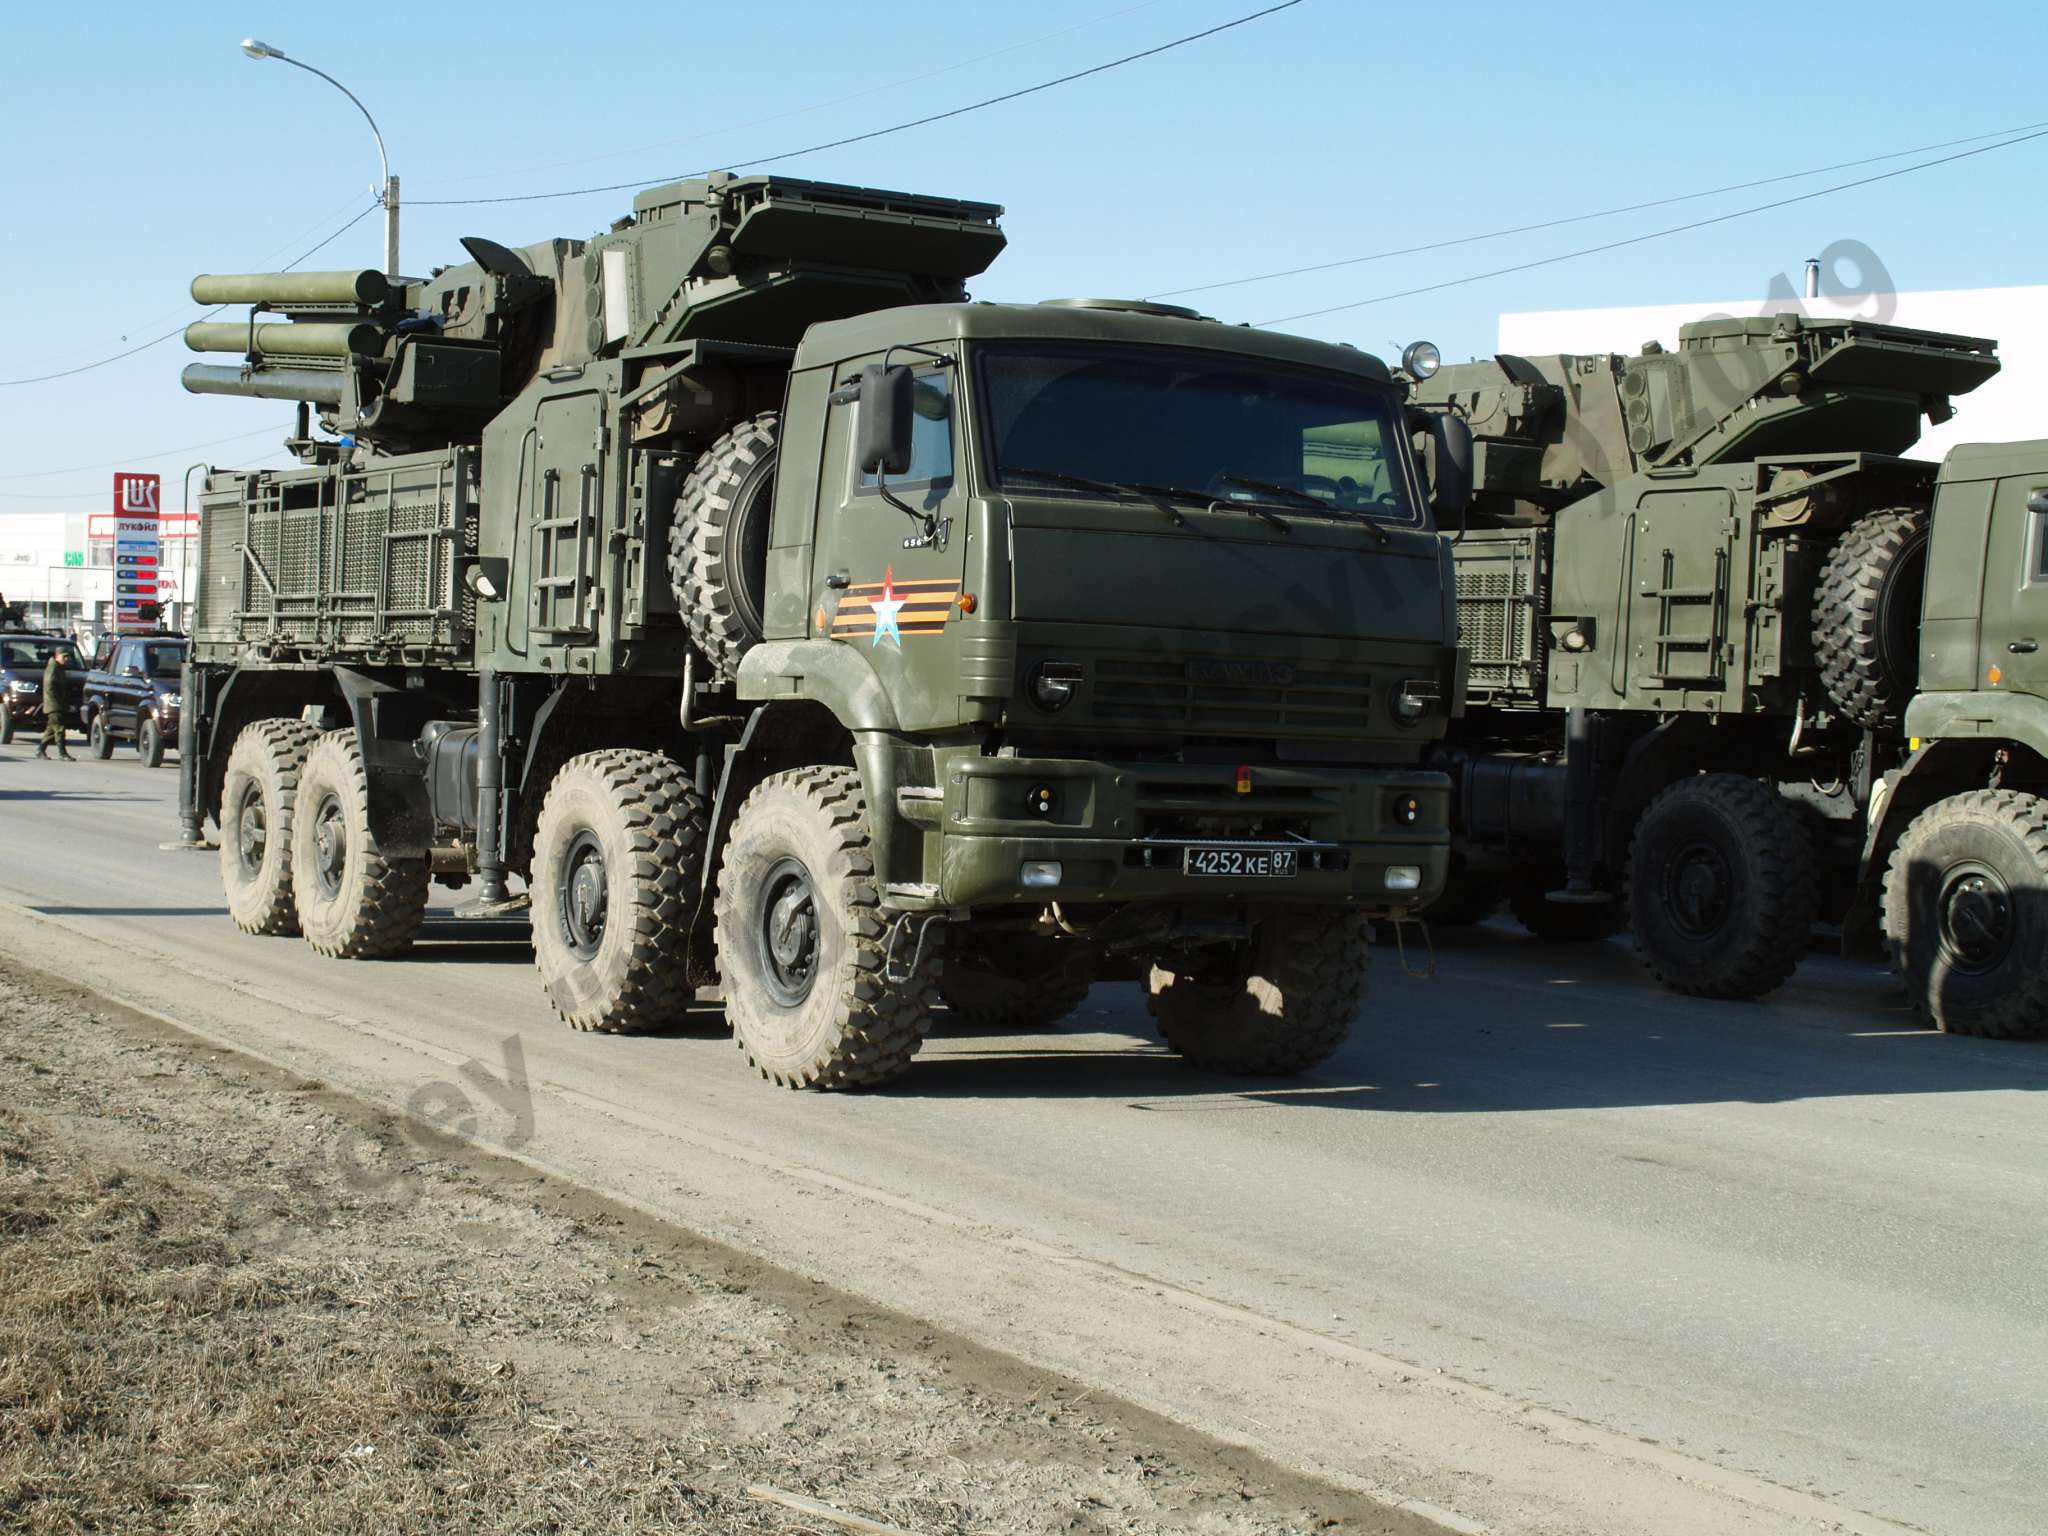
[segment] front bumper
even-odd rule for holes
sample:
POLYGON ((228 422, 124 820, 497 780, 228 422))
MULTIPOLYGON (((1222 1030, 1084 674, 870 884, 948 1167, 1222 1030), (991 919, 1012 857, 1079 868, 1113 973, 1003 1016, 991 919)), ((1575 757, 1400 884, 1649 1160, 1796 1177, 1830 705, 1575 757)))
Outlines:
POLYGON ((898 790, 897 813, 923 829, 923 880, 917 888, 891 887, 897 904, 952 909, 1022 902, 1247 901, 1354 905, 1373 913, 1410 911, 1435 898, 1444 889, 1449 855, 1449 778, 1420 768, 1252 767, 1240 789, 1239 770, 1227 765, 1135 764, 970 755, 942 759, 939 786, 898 790), (1294 873, 1281 878, 1194 875, 1184 869, 1184 852, 1190 847, 1292 850, 1294 873), (1024 884, 1024 865, 1059 864, 1056 882, 1024 884))

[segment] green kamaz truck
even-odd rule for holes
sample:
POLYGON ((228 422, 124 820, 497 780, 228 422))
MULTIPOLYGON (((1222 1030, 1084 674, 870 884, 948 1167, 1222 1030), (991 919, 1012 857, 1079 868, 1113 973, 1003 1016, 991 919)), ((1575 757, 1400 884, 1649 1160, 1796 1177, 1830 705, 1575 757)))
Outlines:
MULTIPOLYGON (((1443 367, 1416 388, 1422 404, 1467 422, 1474 433, 1474 494, 1465 525, 1453 531, 1462 642, 1470 659, 1463 710, 1429 760, 1455 779, 1453 876, 1428 918, 1471 922, 1505 903, 1534 932, 1559 937, 1601 937, 1627 925, 1650 971, 1677 990, 1720 998, 1760 996, 1790 975, 1818 920, 1839 923, 1852 948, 1869 945, 1885 925, 1932 1017, 1946 1027, 2012 1033, 2000 1008, 1945 1004, 1954 983, 1931 983, 1928 932, 1965 921, 1954 913, 1912 921, 1885 882, 1910 816, 1968 791, 2032 784, 2042 763, 2015 722, 2040 707, 2003 653, 2033 655, 2035 623, 2017 612, 2033 578, 2026 521, 2044 456, 2030 447, 1958 450, 1943 467, 1901 455, 1998 367, 1992 342, 1876 324, 1780 316, 1688 324, 1674 352, 1651 344, 1641 355, 1507 357, 1443 367), (1949 721, 1981 720, 1994 702, 2009 727, 1960 744, 1949 721), (1983 528, 1994 500, 2011 526, 1988 543, 1983 528)), ((2048 964, 2038 936, 2012 950, 2011 985, 2048 964)), ((1950 903, 1978 910, 1969 886, 1950 903)))
POLYGON ((227 905, 239 925, 349 959, 400 956, 419 932, 431 882, 475 887, 470 913, 530 910, 534 957, 553 1007, 579 1029, 654 1029, 713 999, 762 1075, 786 1086, 855 1087, 903 1070, 942 1000, 967 1020, 1026 1028, 1062 1017, 1099 973, 1142 978, 1165 1040, 1198 1065, 1252 1073, 1299 1070, 1335 1050, 1363 994, 1368 918, 1402 918, 1440 892, 1448 858, 1449 779, 1425 760, 1459 688, 1451 562, 1435 521, 1462 508, 1471 446, 1460 421, 1413 412, 1390 370, 1366 354, 1135 302, 969 303, 965 287, 1003 248, 995 206, 767 177, 718 176, 648 190, 606 234, 515 249, 470 238, 467 262, 412 281, 354 272, 200 277, 193 297, 247 311, 188 331, 192 348, 240 356, 187 369, 189 390, 299 401, 298 469, 208 476, 181 749, 184 835, 216 821, 227 905), (1417 432, 1441 471, 1426 485, 1417 432))

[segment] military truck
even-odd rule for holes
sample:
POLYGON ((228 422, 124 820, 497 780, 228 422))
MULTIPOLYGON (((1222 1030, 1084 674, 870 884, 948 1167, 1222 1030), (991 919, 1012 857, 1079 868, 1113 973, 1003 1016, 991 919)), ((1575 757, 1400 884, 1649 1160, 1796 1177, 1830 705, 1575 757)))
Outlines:
POLYGON ((1447 860, 1449 780, 1421 759, 1443 732, 1457 687, 1451 564, 1434 516, 1462 505, 1470 440, 1455 420, 1409 416, 1402 386, 1374 357, 1137 302, 969 303, 965 287, 1003 248, 996 206, 776 178, 711 176, 650 190, 605 234, 514 249, 472 237, 467 262, 412 281, 359 272, 200 277, 193 297, 248 314, 191 327, 188 344, 241 357, 187 369, 193 391, 300 401, 299 469, 208 476, 180 752, 185 836, 217 822, 227 907, 249 933, 293 934, 337 958, 399 956, 419 932, 431 882, 474 884, 473 914, 529 908, 536 964, 556 1011, 582 1030, 656 1029, 715 999, 761 1075, 788 1087, 855 1088, 903 1071, 942 999, 966 1021, 1024 1028, 1060 1018, 1107 967, 1141 977, 1165 1040, 1197 1065, 1248 1073, 1299 1070, 1336 1049, 1364 988, 1366 919, 1403 916, 1439 891, 1447 860), (1441 468, 1426 486, 1413 448, 1420 425, 1441 468))
POLYGON ((1757 997, 1783 982, 1807 946, 1816 919, 1840 922, 1852 944, 1875 938, 1881 868, 1865 845, 1873 806, 1909 751, 1906 712, 1915 695, 1936 465, 1900 456, 1998 366, 1993 342, 1858 321, 1816 321, 1789 314, 1688 324, 1673 352, 1652 344, 1639 355, 1504 357, 1441 368, 1416 390, 1424 406, 1464 419, 1475 433, 1474 500, 1454 542, 1461 638, 1470 656, 1463 715, 1428 760, 1454 777, 1455 873, 1432 918, 1470 921, 1505 902, 1538 934, 1599 937, 1627 925, 1649 970, 1671 988, 1710 997, 1757 997))

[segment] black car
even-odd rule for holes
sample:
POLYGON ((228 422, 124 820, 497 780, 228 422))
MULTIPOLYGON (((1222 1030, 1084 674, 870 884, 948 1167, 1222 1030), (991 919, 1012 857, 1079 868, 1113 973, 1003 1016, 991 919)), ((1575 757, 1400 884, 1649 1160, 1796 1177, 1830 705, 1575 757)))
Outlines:
POLYGON ((145 764, 152 767, 162 764, 166 743, 177 740, 182 669, 188 647, 184 637, 162 635, 120 636, 105 667, 91 671, 86 678, 83 718, 92 755, 103 760, 111 755, 116 739, 132 740, 145 764))
POLYGON ((0 632, 0 744, 11 742, 17 732, 41 731, 44 716, 42 692, 43 672, 52 649, 63 651, 66 665, 65 677, 68 721, 79 721, 86 677, 84 662, 74 641, 60 634, 45 632, 0 632))

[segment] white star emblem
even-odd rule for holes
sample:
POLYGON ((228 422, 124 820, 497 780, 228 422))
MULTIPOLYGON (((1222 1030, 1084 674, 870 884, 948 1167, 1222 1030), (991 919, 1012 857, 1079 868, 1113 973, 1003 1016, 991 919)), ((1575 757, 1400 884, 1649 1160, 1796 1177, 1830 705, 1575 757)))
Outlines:
POLYGON ((900 651, 902 645, 902 638, 897 616, 907 600, 896 597, 893 587, 893 566, 885 572, 885 579, 880 597, 870 601, 875 617, 875 626, 871 648, 878 645, 885 635, 890 636, 900 651))

